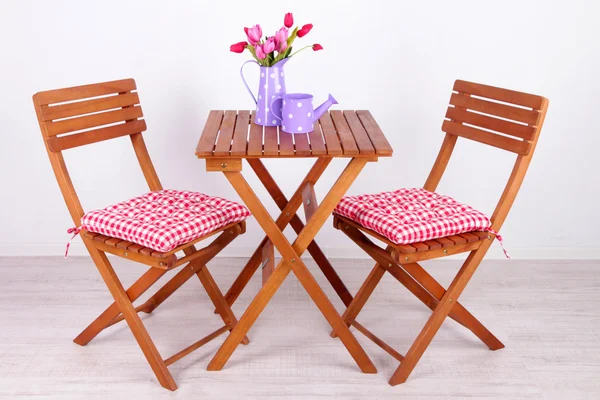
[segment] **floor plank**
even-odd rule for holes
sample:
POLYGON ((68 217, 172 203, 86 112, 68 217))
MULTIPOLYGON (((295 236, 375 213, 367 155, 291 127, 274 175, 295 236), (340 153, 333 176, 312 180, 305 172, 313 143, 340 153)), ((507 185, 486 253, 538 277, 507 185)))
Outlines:
MULTIPOLYGON (((485 261, 460 301, 507 345, 505 349, 491 353, 472 334, 453 321, 446 322, 406 384, 390 388, 387 382, 398 363, 359 333, 355 333, 379 369, 378 375, 362 375, 339 341, 328 336, 329 327, 293 277, 286 282, 249 333, 251 345, 240 346, 222 372, 206 372, 206 365, 225 336, 221 337, 170 367, 180 390, 171 394, 159 386, 125 325, 112 326, 83 348, 71 341, 110 301, 109 295, 89 258, 0 258, 0 398, 89 399, 123 398, 158 399, 166 398, 247 399, 387 399, 410 398, 463 399, 600 399, 600 307, 600 261, 485 261)), ((151 315, 141 314, 163 357, 168 357, 221 325, 198 281, 192 280, 151 315)), ((387 275, 357 320, 404 354, 429 315, 427 309, 387 275)), ((350 290, 355 293, 373 265, 366 260, 332 260, 350 290)), ((209 266, 221 288, 227 288, 244 263, 243 259, 219 258, 209 266)), ((446 285, 459 267, 456 260, 425 263, 428 271, 446 285)), ((143 272, 143 267, 118 260, 115 267, 125 283, 130 283, 143 272)), ((258 273, 233 309, 240 316, 262 281, 258 273)), ((341 312, 344 308, 312 261, 306 262, 341 312)))

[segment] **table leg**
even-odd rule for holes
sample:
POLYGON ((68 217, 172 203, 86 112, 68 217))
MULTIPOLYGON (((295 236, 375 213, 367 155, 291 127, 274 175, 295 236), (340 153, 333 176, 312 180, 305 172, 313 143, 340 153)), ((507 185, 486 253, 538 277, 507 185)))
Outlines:
POLYGON ((367 355, 299 256, 305 251, 327 219, 341 198, 358 175, 367 161, 363 159, 356 158, 351 160, 329 192, 306 226, 299 234, 293 245, 289 242, 278 225, 271 217, 240 172, 224 172, 224 173, 282 256, 283 258, 266 284, 259 292, 237 324, 209 364, 208 370, 220 370, 230 357, 242 338, 248 331, 264 309, 271 298, 281 285, 291 269, 331 326, 338 334, 340 339, 362 371, 366 373, 375 373, 376 369, 367 355))
MULTIPOLYGON (((319 158, 315 163, 294 194, 288 201, 279 187, 260 159, 247 159, 248 162, 257 175, 259 179, 282 212, 277 221, 278 226, 282 231, 289 223, 298 235, 304 227, 302 220, 295 213, 302 203, 302 189, 308 184, 315 184, 331 161, 331 158, 319 158)), ((352 300, 352 296, 343 282, 314 239, 308 246, 309 252, 336 292, 347 307, 352 300)), ((226 299, 231 306, 239 296, 264 259, 262 255, 264 250, 268 245, 268 238, 265 237, 225 295, 226 299)), ((263 285, 268 276, 263 275, 263 285)))
MULTIPOLYGON (((346 286, 337 273, 314 239, 309 245, 307 250, 332 286, 344 304, 348 306, 353 298, 346 286)), ((283 211, 287 205, 288 201, 279 187, 260 159, 247 159, 250 165, 261 181, 279 208, 283 211)), ((289 223, 297 234, 301 232, 305 225, 295 213, 289 223)), ((301 183, 298 190, 302 190, 308 183, 313 185, 317 182, 306 181, 301 183)))

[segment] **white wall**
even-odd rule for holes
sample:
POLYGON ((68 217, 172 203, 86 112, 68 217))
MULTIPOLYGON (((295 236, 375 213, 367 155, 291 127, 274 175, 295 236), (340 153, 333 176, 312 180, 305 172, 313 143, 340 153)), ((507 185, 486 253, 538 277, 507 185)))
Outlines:
MULTIPOLYGON (((314 92, 318 101, 331 91, 346 109, 371 109, 395 149, 394 158, 368 165, 349 193, 371 192, 422 185, 442 141, 440 127, 454 79, 460 78, 543 95, 550 99, 550 109, 538 148, 523 188, 502 232, 515 257, 599 257, 600 248, 597 244, 600 134, 597 116, 600 105, 600 31, 597 19, 600 8, 595 1, 345 1, 210 1, 43 1, 3 0, 0 9, 0 81, 1 139, 0 254, 61 254, 71 223, 44 150, 30 97, 37 91, 129 77, 136 79, 149 129, 145 138, 165 187, 192 189, 226 197, 238 198, 221 174, 205 173, 204 162, 195 158, 194 149, 209 109, 251 109, 251 100, 238 76, 238 68, 249 56, 229 53, 229 44, 245 39, 242 27, 260 22, 269 33, 280 27, 284 12, 293 11, 298 23, 314 23, 314 29, 302 42, 323 44, 325 51, 300 54, 286 65, 288 90, 314 92)), ((127 138, 66 152, 67 161, 85 208, 96 208, 146 191, 127 138)), ((511 169, 513 157, 498 150, 461 140, 440 190, 490 213, 511 169)), ((290 194, 309 166, 309 161, 268 161, 285 192, 290 194)), ((317 238, 332 256, 361 254, 328 223, 317 238)), ((247 234, 235 242, 228 254, 246 254, 259 242, 259 227, 252 221, 247 234)), ((344 165, 340 160, 321 180, 320 197, 344 165)), ((249 168, 245 168, 249 180, 257 183, 249 168)))

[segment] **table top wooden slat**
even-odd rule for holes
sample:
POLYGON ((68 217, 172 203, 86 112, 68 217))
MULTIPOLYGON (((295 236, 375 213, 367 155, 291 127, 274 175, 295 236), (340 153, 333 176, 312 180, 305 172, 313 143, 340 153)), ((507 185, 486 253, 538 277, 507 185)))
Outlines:
POLYGON ((236 122, 231 147, 231 156, 243 156, 247 153, 247 149, 249 124, 250 112, 246 110, 247 111, 239 111, 236 122))
POLYGON ((247 155, 250 156, 261 156, 263 153, 263 127, 254 123, 255 115, 255 111, 252 111, 251 115, 250 126, 250 130, 248 142, 247 155))
POLYGON ((211 110, 198 143, 196 151, 196 155, 199 157, 212 156, 216 139, 217 137, 224 113, 223 111, 219 110, 211 110))
POLYGON ((371 141, 358 117, 354 111, 344 111, 344 116, 353 134, 360 153, 361 154, 375 154, 375 149, 371 141))
POLYGON ((324 113, 319 120, 322 129, 323 135, 327 150, 327 154, 333 156, 338 155, 342 155, 343 153, 339 138, 332 120, 329 113, 324 113))
POLYGON ((231 144, 233 133, 237 118, 237 112, 229 110, 225 111, 224 115, 215 147, 214 154, 216 156, 228 156, 230 152, 231 144))
POLYGON ((282 156, 294 156, 294 151, 293 134, 284 132, 278 129, 280 150, 279 154, 282 156))
POLYGON ((283 158, 328 156, 335 157, 358 157, 391 156, 393 151, 383 132, 369 111, 336 110, 324 113, 314 125, 314 130, 306 134, 292 134, 283 132, 277 127, 264 127, 254 123, 255 112, 246 110, 236 111, 211 110, 209 114, 196 149, 196 155, 200 158, 230 158, 279 157, 283 158))
POLYGON ((279 155, 278 136, 278 131, 277 127, 271 126, 265 126, 264 129, 264 156, 275 156, 279 155))
POLYGON ((376 153, 382 155, 392 155, 393 150, 390 144, 372 115, 369 110, 357 110, 356 113, 365 129, 372 143, 375 148, 376 153))
POLYGON ((359 154, 359 150, 353 135, 347 122, 342 112, 343 111, 335 110, 330 112, 331 117, 334 123, 339 136, 342 147, 344 154, 351 154, 349 155, 359 154))
POLYGON ((309 144, 309 138, 307 134, 294 134, 294 138, 296 153, 297 156, 307 157, 311 155, 311 150, 309 144))
POLYGON ((314 124, 314 129, 308 135, 310 142, 311 151, 312 155, 316 156, 323 155, 327 154, 327 151, 323 137, 320 125, 318 120, 314 124))

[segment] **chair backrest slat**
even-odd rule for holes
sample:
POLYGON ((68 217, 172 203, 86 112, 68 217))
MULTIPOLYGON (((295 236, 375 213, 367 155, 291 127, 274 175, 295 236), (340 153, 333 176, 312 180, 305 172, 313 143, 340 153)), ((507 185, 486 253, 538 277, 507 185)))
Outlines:
POLYGON ((526 140, 531 140, 535 132, 535 127, 521 124, 506 120, 492 117, 485 115, 469 111, 463 108, 457 107, 449 107, 446 114, 446 118, 456 121, 502 133, 508 135, 517 137, 526 140))
POLYGON ((467 93, 476 96, 483 97, 503 102, 517 105, 534 109, 541 109, 543 102, 543 97, 526 93, 476 83, 459 80, 456 80, 454 86, 454 91, 461 93, 467 93))
POLYGON ((134 79, 126 79, 100 83, 46 91, 38 93, 37 96, 39 102, 42 106, 44 105, 60 103, 71 101, 108 95, 116 93, 122 93, 136 90, 136 84, 134 79))
POLYGON ((51 151, 59 151, 145 131, 146 125, 138 119, 143 117, 142 109, 139 105, 139 95, 130 91, 137 89, 134 79, 116 81, 41 92, 34 95, 34 102, 38 111, 38 117, 43 135, 51 151))
POLYGON ((135 106, 126 108, 94 114, 52 122, 47 122, 46 124, 48 136, 54 136, 66 133, 83 130, 125 121, 132 120, 143 117, 141 106, 135 106))
POLYGON ((523 155, 527 154, 530 150, 532 141, 536 132, 535 124, 539 116, 539 110, 543 103, 543 97, 475 83, 457 80, 454 85, 453 90, 459 93, 452 93, 450 100, 450 105, 445 116, 448 120, 444 121, 442 128, 444 132, 459 136, 523 155), (519 139, 509 139, 506 135, 514 137, 519 139))
POLYGON ((450 100, 450 104, 459 107, 512 120, 531 125, 536 123, 539 114, 537 111, 521 108, 511 106, 478 98, 472 97, 470 95, 459 93, 453 93, 450 100))
POLYGON ((74 222, 78 227, 84 212, 67 169, 62 152, 64 150, 129 135, 139 163, 151 191, 161 190, 162 186, 149 156, 142 134, 146 129, 146 122, 142 119, 143 115, 138 94, 131 91, 136 90, 136 82, 132 79, 114 81, 47 91, 36 93, 32 98, 50 161, 58 183, 74 222))
POLYGON ((474 128, 469 126, 463 125, 458 122, 450 121, 444 121, 442 127, 442 131, 465 138, 505 150, 524 155, 528 153, 531 146, 529 142, 510 138, 505 136, 499 135, 479 129, 474 128))
POLYGON ((127 123, 98 129, 90 130, 80 133, 59 137, 53 137, 48 139, 48 145, 51 151, 56 152, 84 145, 90 144, 123 136, 135 134, 146 130, 146 124, 144 120, 136 120, 127 123))
POLYGON ((50 121, 99 112, 139 104, 139 98, 137 93, 128 93, 121 95, 115 95, 71 103, 65 103, 49 107, 42 107, 42 122, 50 121))
POLYGON ((426 190, 435 191, 445 171, 452 154, 458 137, 462 137, 518 154, 513 170, 500 199, 491 218, 493 229, 499 230, 512 206, 526 173, 538 141, 549 103, 545 97, 465 81, 457 80, 454 85, 449 106, 441 130, 447 133, 433 167, 424 186, 426 190))

